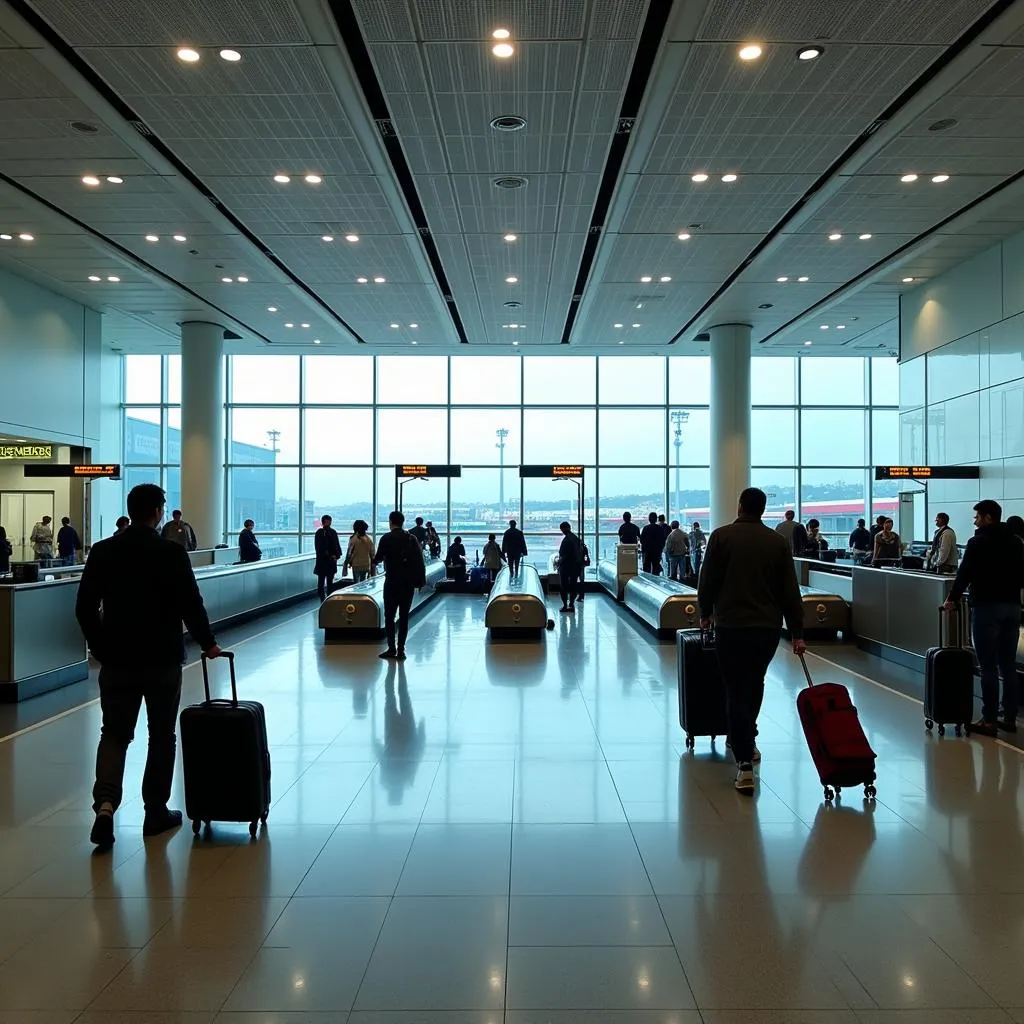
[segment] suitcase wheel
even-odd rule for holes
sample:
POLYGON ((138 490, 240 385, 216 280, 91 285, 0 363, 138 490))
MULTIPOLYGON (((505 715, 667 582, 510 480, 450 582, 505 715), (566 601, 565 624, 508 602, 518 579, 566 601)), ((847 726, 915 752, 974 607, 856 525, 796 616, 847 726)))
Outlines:
POLYGON ((877 794, 876 787, 872 784, 867 784, 864 789, 864 793, 865 799, 873 801, 877 794))
POLYGON ((934 724, 932 720, 926 718, 925 725, 927 730, 931 730, 934 724))
POLYGON ((259 820, 252 820, 249 825, 249 833, 252 838, 256 838, 257 833, 259 825, 259 820))
POLYGON ((938 728, 938 733, 941 737, 945 735, 945 729, 944 725, 940 724, 938 728))
POLYGON ((687 749, 692 750, 695 748, 695 739, 692 735, 688 734, 686 738, 685 744, 687 749))
POLYGON ((829 786, 824 786, 824 798, 827 803, 831 803, 836 795, 836 791, 835 791, 829 786))
POLYGON ((202 824, 200 820, 197 819, 192 821, 192 830, 194 835, 199 835, 201 828, 202 824))

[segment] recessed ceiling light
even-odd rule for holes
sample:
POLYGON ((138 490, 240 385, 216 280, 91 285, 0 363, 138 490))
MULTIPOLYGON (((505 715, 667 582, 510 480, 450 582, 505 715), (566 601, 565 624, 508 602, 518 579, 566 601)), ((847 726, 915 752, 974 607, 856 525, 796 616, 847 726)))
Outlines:
POLYGON ((200 53, 196 50, 190 47, 182 47, 178 49, 176 54, 179 60, 188 63, 197 63, 200 59, 200 53))
POLYGON ((515 50, 514 46, 507 42, 502 42, 492 46, 492 53, 497 57, 503 59, 509 58, 514 54, 515 50))
POLYGON ((616 323, 612 326, 617 329, 624 327, 622 323, 616 323))
POLYGON ((98 282, 102 279, 97 275, 89 275, 88 280, 92 282, 98 282))
POLYGON ((638 323, 633 323, 631 326, 634 328, 639 328, 641 325, 638 323))
POLYGON ((750 61, 758 59, 762 54, 762 47, 757 44, 746 44, 738 51, 738 55, 741 60, 750 61))
POLYGON ((505 282, 508 284, 513 284, 518 283, 518 277, 514 276, 506 277, 505 282))
POLYGON ((492 38, 499 40, 505 40, 510 38, 511 34, 510 30, 503 28, 497 28, 492 33, 492 38))
POLYGON ((692 175, 691 180, 696 183, 703 183, 707 181, 709 177, 707 173, 699 172, 692 175))
POLYGON ((872 233, 863 233, 859 235, 859 240, 868 240, 872 238, 872 233))
POLYGON ((659 279, 661 283, 666 283, 671 282, 672 279, 671 276, 661 276, 659 279))
POLYGON ((246 276, 238 276, 237 281, 240 283, 248 283, 250 279, 246 276))
POLYGON ((643 308, 643 303, 637 303, 635 307, 638 310, 643 308))
POLYGON ((416 340, 412 340, 411 343, 411 345, 415 346, 419 344, 418 343, 416 340))
POLYGON ((313 339, 313 344, 317 345, 321 344, 321 343, 320 339, 313 339))
POLYGON ((780 283, 785 283, 789 280, 788 276, 781 276, 777 278, 777 282, 780 283))
POLYGON ((281 173, 274 176, 273 180, 278 183, 285 184, 290 182, 290 176, 286 174, 281 173))
POLYGON ((803 283, 805 283, 809 281, 809 277, 807 276, 802 276, 798 277, 798 282, 803 283))
POLYGON ((392 323, 388 326, 393 329, 396 329, 400 328, 400 324, 396 323, 392 323))
POLYGON ((378 284, 386 283, 386 279, 382 276, 377 276, 372 280, 378 284))
POLYGON ((321 175, 314 173, 305 174, 304 181, 308 184, 314 185, 322 183, 323 179, 321 175))
POLYGON ((3 232, 0 236, 0 240, 7 241, 12 239, 12 235, 3 232))
POLYGON ((836 327, 837 330, 844 330, 846 325, 844 324, 837 324, 836 327))
POLYGON ((182 243, 187 241, 187 237, 182 234, 175 234, 172 239, 177 242, 182 243))
POLYGON ((518 340, 513 340, 512 343, 513 346, 518 346, 519 344, 518 340))
POLYGON ((308 323, 301 323, 301 328, 305 329, 309 329, 311 325, 308 323))
POLYGON ((222 277, 222 279, 221 279, 223 283, 233 283, 233 278, 229 277, 222 277))
POLYGON ((106 182, 113 184, 120 184, 125 180, 121 177, 116 175, 106 176, 106 182))
POLYGON ((278 311, 278 307, 274 306, 270 306, 266 308, 268 309, 267 310, 272 313, 276 313, 278 311))
POLYGON ((725 183, 730 183, 734 182, 738 179, 738 175, 734 173, 727 173, 722 176, 721 180, 725 183))
POLYGON ((828 237, 830 241, 839 241, 842 237, 841 233, 837 232, 832 232, 828 237))
POLYGON ((512 233, 508 233, 503 236, 503 240, 508 243, 511 243, 517 241, 517 235, 512 233))
POLYGON ((345 237, 346 241, 352 243, 356 243, 360 240, 358 235, 354 234, 347 234, 345 237))
POLYGON ((690 240, 691 236, 690 233, 682 232, 677 235, 677 240, 683 241, 690 240))
POLYGON ((117 283, 121 280, 119 276, 113 275, 107 275, 107 281, 113 283, 117 283))
POLYGON ((797 55, 798 59, 802 61, 811 61, 822 55, 824 49, 819 46, 809 46, 799 49, 797 55))
POLYGON ((621 340, 617 343, 621 346, 622 345, 624 345, 624 341, 622 340, 621 340))
POLYGON ((652 276, 646 275, 640 278, 640 283, 650 283, 652 280, 652 276))
POLYGON ((145 235, 145 240, 149 242, 154 243, 159 241, 159 236, 153 234, 145 235))
POLYGON ((368 283, 368 279, 365 277, 360 277, 356 279, 358 284, 364 284, 368 283))
POLYGON ((419 325, 417 324, 419 323, 411 323, 408 325, 410 329, 417 329, 419 325))
POLYGON ((905 277, 902 279, 902 283, 911 283, 915 280, 914 279, 913 277, 905 277))
POLYGON ((808 340, 804 342, 805 347, 806 346, 810 346, 814 343, 812 341, 808 340))
POLYGON ((35 240, 35 236, 30 233, 20 233, 18 237, 21 241, 30 242, 35 240))
POLYGON ((330 243, 334 241, 334 236, 330 235, 322 235, 322 241, 327 242, 325 243, 330 243))
POLYGON ((232 49, 221 49, 218 55, 224 60, 232 63, 241 61, 242 57, 241 53, 239 51, 232 49))
POLYGON ((942 183, 948 181, 950 176, 947 174, 939 174, 932 176, 931 181, 934 183, 942 183))
POLYGON ((918 174, 911 172, 910 173, 906 173, 901 176, 900 181, 904 183, 908 183, 916 181, 918 178, 918 174))
POLYGON ((294 323, 289 322, 284 324, 285 327, 290 329, 294 327, 294 323))
POLYGON ((100 186, 100 179, 93 175, 85 175, 81 180, 83 184, 92 187, 100 186))
POLYGON ((820 330, 827 330, 829 329, 829 325, 823 324, 824 325, 820 325, 820 330))

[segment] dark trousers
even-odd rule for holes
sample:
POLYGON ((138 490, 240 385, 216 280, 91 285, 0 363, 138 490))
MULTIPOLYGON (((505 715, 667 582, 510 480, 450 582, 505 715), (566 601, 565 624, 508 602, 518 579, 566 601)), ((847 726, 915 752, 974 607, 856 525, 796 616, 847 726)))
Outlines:
POLYGON ((326 598, 337 571, 333 570, 328 574, 317 573, 317 588, 319 599, 323 602, 326 598))
POLYGON ((507 554, 507 562, 511 575, 515 576, 519 573, 522 560, 522 555, 507 554))
POLYGON ((660 576, 662 570, 661 559, 661 552, 653 551, 642 551, 643 563, 643 572, 660 576))
POLYGON ((573 607, 575 603, 580 570, 574 566, 568 569, 559 568, 559 590, 562 602, 562 607, 573 607))
POLYGON ((718 661, 727 697, 730 741, 737 763, 747 763, 752 759, 757 729, 757 720, 763 699, 765 675, 777 649, 782 631, 777 628, 717 628, 715 636, 718 661))
POLYGON ((386 635, 389 650, 404 650, 409 626, 409 616, 414 594, 414 588, 410 586, 398 585, 389 586, 386 579, 383 594, 386 635), (396 613, 398 618, 397 639, 396 644, 396 613))
POLYGON ((145 700, 148 722, 149 746, 142 786, 142 796, 147 811, 159 811, 166 808, 170 796, 176 751, 175 728, 181 693, 182 671, 180 665, 155 669, 101 667, 99 680, 102 726, 96 761, 96 778, 93 791, 94 811, 107 801, 116 810, 121 802, 126 754, 133 737, 141 705, 145 700))
POLYGON ((997 722, 999 707, 999 676, 1003 678, 1003 697, 1002 702, 1003 718, 1011 722, 1016 719, 1018 708, 1018 684, 1016 672, 1016 654, 1019 636, 1020 607, 1013 603, 974 606, 972 610, 972 628, 973 640, 981 671, 982 717, 987 722, 997 722))

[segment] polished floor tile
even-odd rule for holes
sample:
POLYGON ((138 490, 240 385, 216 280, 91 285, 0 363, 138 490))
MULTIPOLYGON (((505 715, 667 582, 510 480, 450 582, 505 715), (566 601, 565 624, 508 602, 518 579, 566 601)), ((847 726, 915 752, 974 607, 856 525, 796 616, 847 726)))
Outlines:
MULTIPOLYGON (((849 685, 879 757, 878 801, 867 806, 855 789, 827 808, 793 707, 803 674, 784 645, 769 674, 758 742, 764 755, 754 798, 738 797, 722 741, 686 752, 677 717, 674 644, 661 643, 608 599, 593 594, 575 616, 533 644, 490 643, 483 634, 483 600, 447 595, 414 620, 407 663, 384 665, 371 644, 322 646, 312 614, 285 619, 237 645, 241 687, 266 705, 274 769, 269 827, 253 842, 244 824, 215 824, 211 838, 194 840, 189 829, 142 841, 142 742, 130 751, 113 853, 95 856, 86 838, 98 709, 92 705, 0 746, 0 1024, 617 1024, 1024 1024, 1024 753, 1007 745, 925 733, 920 705, 810 656, 812 672, 849 685)), ((202 680, 193 665, 185 671, 183 701, 198 699, 202 680)), ((856 665, 886 683, 887 666, 860 656, 856 665)), ((178 764, 173 799, 184 793, 178 764)))

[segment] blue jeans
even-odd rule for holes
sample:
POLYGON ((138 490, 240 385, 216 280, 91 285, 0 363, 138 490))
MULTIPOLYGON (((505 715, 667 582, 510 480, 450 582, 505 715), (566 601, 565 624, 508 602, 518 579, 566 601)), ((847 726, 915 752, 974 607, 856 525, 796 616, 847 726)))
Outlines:
POLYGON ((684 555, 677 556, 669 554, 668 558, 669 578, 675 580, 682 581, 686 573, 688 557, 684 555))
POLYGON ((972 631, 974 646, 981 669, 982 717, 986 722, 996 722, 999 716, 999 675, 1003 680, 1003 718, 1011 722, 1016 719, 1018 707, 1018 686, 1015 661, 1019 635, 1020 609, 1016 603, 1002 603, 972 607, 972 631))
POLYGON ((369 570, 353 569, 352 570, 354 583, 357 584, 366 580, 369 576, 369 570))

